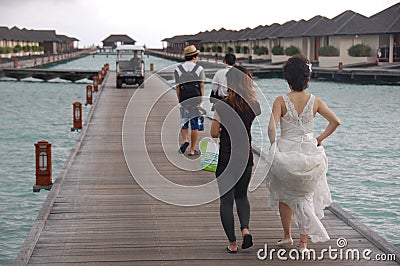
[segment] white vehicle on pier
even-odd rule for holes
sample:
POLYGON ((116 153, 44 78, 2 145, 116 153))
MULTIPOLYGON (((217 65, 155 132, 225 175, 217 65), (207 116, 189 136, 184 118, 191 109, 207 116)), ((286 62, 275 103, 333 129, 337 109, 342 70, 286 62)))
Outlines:
POLYGON ((116 88, 122 88, 123 84, 129 85, 133 85, 137 84, 139 87, 144 81, 145 70, 144 65, 144 47, 137 45, 121 45, 116 48, 117 55, 116 64, 116 88))

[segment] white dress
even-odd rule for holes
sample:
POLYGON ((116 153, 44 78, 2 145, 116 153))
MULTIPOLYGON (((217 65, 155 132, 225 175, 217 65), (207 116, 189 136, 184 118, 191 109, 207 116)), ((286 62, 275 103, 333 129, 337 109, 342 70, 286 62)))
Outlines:
POLYGON ((323 242, 330 239, 326 230, 319 220, 324 216, 323 209, 332 203, 331 195, 327 182, 326 176, 328 165, 327 159, 323 146, 317 146, 317 141, 313 135, 315 118, 313 114, 313 107, 315 96, 311 95, 302 113, 298 115, 293 103, 292 103, 287 95, 282 95, 286 106, 287 112, 280 120, 281 134, 279 139, 271 146, 270 150, 274 155, 271 166, 267 176, 267 186, 269 190, 269 206, 276 209, 279 201, 283 202, 290 206, 293 212, 293 220, 298 225, 300 233, 309 235, 312 242, 323 242))

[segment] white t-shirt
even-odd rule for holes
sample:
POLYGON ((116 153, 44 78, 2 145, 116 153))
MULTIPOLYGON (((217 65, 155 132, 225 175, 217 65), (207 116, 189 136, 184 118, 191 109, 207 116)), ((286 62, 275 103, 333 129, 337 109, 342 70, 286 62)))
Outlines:
POLYGON ((218 95, 224 97, 226 97, 228 93, 227 92, 227 83, 226 74, 230 69, 233 66, 229 66, 229 65, 223 69, 218 70, 215 74, 212 81, 212 89, 215 93, 216 92, 218 91, 218 95))
MULTIPOLYGON (((190 61, 185 61, 187 62, 182 63, 182 67, 188 72, 192 71, 196 64, 195 63, 190 61)), ((205 76, 204 72, 203 67, 199 65, 199 66, 196 71, 196 73, 199 77, 201 80, 205 81, 205 76)), ((179 78, 182 74, 182 73, 179 68, 176 68, 175 71, 175 84, 176 82, 176 74, 177 74, 179 78)))

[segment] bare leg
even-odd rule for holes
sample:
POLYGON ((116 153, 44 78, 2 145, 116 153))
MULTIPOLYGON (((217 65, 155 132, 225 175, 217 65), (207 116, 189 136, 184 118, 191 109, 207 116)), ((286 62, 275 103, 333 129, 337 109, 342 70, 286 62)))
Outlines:
POLYGON ((192 154, 194 154, 195 148, 197 143, 198 135, 198 130, 192 130, 191 133, 191 144, 189 153, 192 154))
POLYGON ((242 239, 245 235, 250 234, 250 232, 248 228, 243 228, 242 231, 242 239))
POLYGON ((292 211, 290 207, 286 204, 282 202, 279 202, 279 209, 281 220, 282 225, 284 232, 284 237, 283 239, 291 238, 291 227, 292 211))
POLYGON ((308 235, 300 234, 300 239, 299 248, 307 248, 307 241, 308 235))
POLYGON ((188 129, 181 129, 181 133, 183 141, 184 142, 188 142, 188 129))

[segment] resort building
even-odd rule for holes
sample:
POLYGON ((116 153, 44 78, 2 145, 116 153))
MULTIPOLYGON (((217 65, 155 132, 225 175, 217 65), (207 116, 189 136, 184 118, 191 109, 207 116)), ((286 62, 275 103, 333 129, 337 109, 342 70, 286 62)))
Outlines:
POLYGON ((113 34, 109 36, 102 41, 103 45, 103 49, 115 49, 117 46, 122 45, 135 45, 136 41, 127 35, 123 34, 113 34))
POLYGON ((77 38, 56 34, 56 30, 46 30, 20 29, 16 27, 9 28, 7 27, 0 27, 0 56, 2 57, 25 56, 39 54, 58 54, 71 52, 77 49, 79 40, 77 38))
POLYGON ((166 53, 182 53, 184 45, 194 44, 199 48, 203 55, 214 55, 220 53, 234 52, 240 58, 271 60, 271 64, 278 64, 286 61, 288 57, 296 53, 302 53, 314 62, 318 62, 319 66, 324 67, 338 66, 338 64, 351 65, 382 62, 387 62, 391 63, 400 61, 400 2, 390 7, 369 17, 364 16, 350 10, 344 12, 331 19, 321 16, 316 16, 308 20, 291 21, 281 24, 261 25, 253 29, 249 28, 236 31, 223 29, 201 32, 194 35, 181 35, 163 39, 166 44, 166 53))

